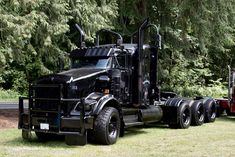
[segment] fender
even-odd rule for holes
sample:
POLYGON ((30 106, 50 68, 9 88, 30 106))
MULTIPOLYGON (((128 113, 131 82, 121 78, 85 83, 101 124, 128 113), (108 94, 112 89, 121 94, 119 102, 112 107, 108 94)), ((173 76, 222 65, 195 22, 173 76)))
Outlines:
POLYGON ((170 107, 180 107, 181 104, 185 102, 189 104, 190 106, 191 107, 194 101, 192 99, 184 98, 172 98, 168 99, 165 103, 165 106, 170 107))
POLYGON ((185 99, 183 98, 172 98, 168 99, 165 103, 165 106, 172 107, 179 107, 185 99))
POLYGON ((178 114, 179 116, 179 110, 180 106, 186 103, 187 104, 190 106, 194 101, 186 98, 182 98, 183 97, 179 98, 173 98, 167 99, 167 100, 163 106, 162 105, 163 113, 163 121, 170 124, 173 123, 177 124, 179 121, 178 114))
POLYGON ((98 115, 102 109, 106 106, 111 106, 117 108, 117 109, 120 113, 121 109, 121 107, 119 103, 116 98, 112 95, 111 94, 105 95, 102 93, 94 92, 92 93, 85 98, 85 103, 88 104, 93 104, 93 106, 91 114, 94 115, 98 115))

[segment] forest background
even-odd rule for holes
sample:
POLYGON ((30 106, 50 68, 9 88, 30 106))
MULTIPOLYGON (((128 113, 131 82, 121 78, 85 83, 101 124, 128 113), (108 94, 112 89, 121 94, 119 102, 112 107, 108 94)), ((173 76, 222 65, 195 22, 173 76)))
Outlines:
POLYGON ((0 99, 15 99, 18 95, 27 94, 28 85, 39 77, 48 74, 57 72, 59 68, 59 63, 61 59, 69 64, 68 53, 77 47, 79 39, 79 35, 73 24, 77 23, 83 28, 86 34, 86 42, 91 45, 94 39, 96 31, 102 28, 106 28, 114 30, 121 33, 126 39, 130 35, 137 29, 139 24, 148 16, 152 23, 160 26, 160 33, 162 36, 162 48, 159 55, 159 73, 162 89, 174 91, 183 96, 207 95, 209 96, 220 97, 225 95, 228 77, 227 65, 235 68, 235 0, 123 0, 0 0, 0 99))

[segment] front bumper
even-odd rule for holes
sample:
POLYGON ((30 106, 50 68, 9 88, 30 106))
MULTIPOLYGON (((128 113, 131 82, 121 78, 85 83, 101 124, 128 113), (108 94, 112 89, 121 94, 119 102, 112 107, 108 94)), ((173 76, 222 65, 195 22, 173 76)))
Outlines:
MULTIPOLYGON (((31 132, 30 131, 49 133, 63 135, 68 135, 72 134, 77 135, 84 135, 87 129, 93 129, 93 125, 94 117, 85 112, 85 105, 81 99, 65 99, 60 95, 58 99, 42 98, 37 98, 33 96, 32 92, 32 88, 36 88, 34 87, 30 87, 31 91, 29 95, 29 98, 24 97, 20 97, 19 100, 19 115, 18 128, 21 129, 31 132), (53 102, 57 101, 58 107, 56 110, 52 111, 51 110, 35 109, 35 102, 37 101, 46 101, 48 102, 53 101, 53 102), (79 112, 76 113, 78 114, 70 114, 64 115, 62 109, 61 111, 61 106, 66 104, 67 106, 68 102, 75 102, 77 103, 79 108, 79 112), (24 109, 25 103, 24 105, 24 100, 28 100, 29 106, 28 104, 28 109, 24 109)), ((58 88, 61 88, 59 84, 58 88)))
POLYGON ((41 132, 59 134, 63 135, 70 134, 81 134, 83 129, 93 129, 93 125, 94 117, 90 116, 85 113, 83 117, 82 114, 78 115, 62 116, 59 112, 57 113, 53 112, 55 113, 44 111, 35 111, 30 108, 27 109, 27 112, 24 108, 24 104, 23 101, 29 99, 27 98, 20 97, 19 100, 19 115, 18 128, 21 129, 30 131, 34 131, 41 132), (43 124, 48 126, 48 128, 43 128, 42 126, 43 124), (42 116, 37 116, 39 115, 34 113, 40 113, 41 115, 42 116))

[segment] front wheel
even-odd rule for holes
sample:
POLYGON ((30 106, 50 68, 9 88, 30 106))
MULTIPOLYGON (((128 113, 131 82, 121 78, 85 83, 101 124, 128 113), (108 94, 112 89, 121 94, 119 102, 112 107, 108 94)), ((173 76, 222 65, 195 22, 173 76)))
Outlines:
POLYGON ((94 128, 94 140, 98 143, 104 144, 107 145, 114 144, 117 140, 119 136, 120 132, 120 118, 119 113, 117 109, 112 107, 105 107, 100 113, 97 117, 95 121, 94 128))

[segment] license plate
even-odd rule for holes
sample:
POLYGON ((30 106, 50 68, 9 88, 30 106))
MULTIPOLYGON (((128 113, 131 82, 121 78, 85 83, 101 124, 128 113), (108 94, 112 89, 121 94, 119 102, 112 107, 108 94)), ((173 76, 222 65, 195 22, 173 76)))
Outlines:
POLYGON ((43 130, 49 130, 49 124, 45 123, 40 123, 40 129, 43 130))

